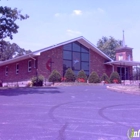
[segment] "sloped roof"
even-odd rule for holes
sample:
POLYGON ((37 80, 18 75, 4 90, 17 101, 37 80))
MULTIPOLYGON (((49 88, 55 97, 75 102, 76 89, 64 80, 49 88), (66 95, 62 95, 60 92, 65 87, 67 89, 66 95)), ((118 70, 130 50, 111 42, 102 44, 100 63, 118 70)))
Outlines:
POLYGON ((126 66, 135 66, 140 65, 140 62, 135 61, 121 60, 120 61, 116 61, 106 62, 105 64, 109 65, 113 65, 126 66))
POLYGON ((63 46, 63 45, 74 42, 76 41, 80 43, 89 49, 93 50, 94 51, 100 55, 101 56, 105 58, 110 61, 114 61, 105 54, 101 51, 93 44, 85 38, 82 36, 75 38, 67 41, 56 44, 53 45, 39 50, 33 52, 25 55, 21 56, 8 60, 1 62, 0 65, 1 66, 16 62, 30 58, 37 56, 39 56, 42 52, 53 49, 57 47, 63 46))

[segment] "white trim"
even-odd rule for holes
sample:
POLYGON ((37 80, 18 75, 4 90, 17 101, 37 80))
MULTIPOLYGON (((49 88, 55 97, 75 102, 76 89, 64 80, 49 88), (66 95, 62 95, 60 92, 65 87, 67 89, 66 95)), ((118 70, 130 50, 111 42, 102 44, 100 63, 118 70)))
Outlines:
POLYGON ((103 57, 111 61, 114 61, 110 58, 100 50, 93 44, 82 36, 75 38, 67 41, 52 45, 53 46, 46 47, 42 49, 36 51, 29 54, 28 54, 18 57, 8 60, 5 61, 0 63, 0 66, 6 65, 12 63, 27 59, 32 57, 40 55, 42 52, 53 49, 54 48, 56 48, 62 46, 66 44, 71 43, 75 41, 77 41, 83 45, 89 49, 91 49, 103 57), (82 43, 83 41, 83 44, 82 43))
POLYGON ((28 72, 31 72, 32 68, 32 60, 28 60, 28 72), (31 61, 31 66, 29 66, 29 64, 31 61))
POLYGON ((8 72, 9 70, 7 65, 5 68, 5 76, 8 76, 8 72))
POLYGON ((16 63, 16 74, 19 74, 19 63, 16 63), (17 66, 18 64, 18 68, 17 70, 17 66))

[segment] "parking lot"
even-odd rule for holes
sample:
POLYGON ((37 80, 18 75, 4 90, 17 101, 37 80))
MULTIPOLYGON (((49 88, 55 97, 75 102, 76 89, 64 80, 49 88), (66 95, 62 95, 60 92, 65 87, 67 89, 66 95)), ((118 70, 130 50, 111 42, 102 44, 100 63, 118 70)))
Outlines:
POLYGON ((127 132, 130 128, 134 128, 136 130, 140 130, 140 96, 135 95, 116 92, 108 90, 105 86, 101 85, 95 86, 71 86, 53 87, 31 88, 0 89, 0 140, 128 140, 127 132))

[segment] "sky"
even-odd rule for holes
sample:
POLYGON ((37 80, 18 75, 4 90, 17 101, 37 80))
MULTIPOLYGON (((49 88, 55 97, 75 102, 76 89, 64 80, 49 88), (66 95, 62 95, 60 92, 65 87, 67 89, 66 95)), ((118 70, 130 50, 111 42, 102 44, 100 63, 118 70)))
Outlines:
POLYGON ((76 37, 83 36, 92 43, 96 46, 99 39, 101 39, 103 36, 108 37, 112 36, 117 40, 122 40, 123 36, 122 30, 126 31, 125 32, 125 44, 129 47, 133 47, 133 60, 140 61, 140 40, 139 42, 140 36, 140 1, 138 0, 94 0, 0 0, 0 6, 8 6, 12 8, 18 8, 24 16, 27 13, 30 17, 26 20, 20 21, 15 21, 19 26, 18 33, 13 35, 13 40, 10 40, 11 43, 16 43, 22 48, 29 49, 35 51, 67 40, 72 39, 76 37))

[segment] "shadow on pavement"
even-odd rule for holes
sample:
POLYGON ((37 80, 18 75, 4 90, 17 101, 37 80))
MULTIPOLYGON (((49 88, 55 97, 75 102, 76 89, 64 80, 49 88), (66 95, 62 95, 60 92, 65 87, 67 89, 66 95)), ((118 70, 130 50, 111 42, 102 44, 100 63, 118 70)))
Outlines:
POLYGON ((37 87, 27 88, 23 87, 25 88, 12 88, 0 89, 0 96, 16 96, 21 95, 36 94, 55 94, 62 93, 59 89, 58 87, 37 87))

